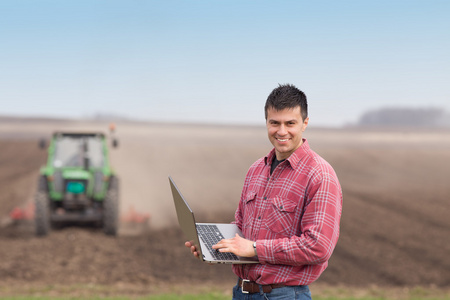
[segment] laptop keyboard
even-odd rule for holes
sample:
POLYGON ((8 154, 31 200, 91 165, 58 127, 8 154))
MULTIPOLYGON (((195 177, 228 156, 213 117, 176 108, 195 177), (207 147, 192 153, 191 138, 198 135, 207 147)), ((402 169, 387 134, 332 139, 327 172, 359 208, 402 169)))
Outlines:
POLYGON ((216 250, 212 249, 212 246, 216 244, 221 240, 225 238, 223 236, 216 225, 197 224, 196 226, 198 234, 202 241, 207 247, 212 256, 217 260, 240 260, 237 256, 232 253, 223 253, 216 250))

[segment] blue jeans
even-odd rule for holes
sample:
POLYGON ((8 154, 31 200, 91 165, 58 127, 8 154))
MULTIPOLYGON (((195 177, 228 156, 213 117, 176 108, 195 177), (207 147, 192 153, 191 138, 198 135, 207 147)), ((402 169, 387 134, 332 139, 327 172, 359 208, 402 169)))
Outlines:
POLYGON ((292 300, 296 299, 297 300, 311 300, 311 294, 308 286, 290 286, 273 289, 270 293, 264 293, 261 291, 260 293, 248 294, 243 293, 240 286, 236 285, 233 289, 233 300, 292 300))

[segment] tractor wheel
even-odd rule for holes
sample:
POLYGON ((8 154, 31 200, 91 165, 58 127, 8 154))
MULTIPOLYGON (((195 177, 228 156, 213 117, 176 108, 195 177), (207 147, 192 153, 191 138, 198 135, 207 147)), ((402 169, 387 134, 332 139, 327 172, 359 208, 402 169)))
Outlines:
POLYGON ((37 236, 44 236, 48 234, 50 229, 50 217, 49 202, 46 184, 45 178, 43 177, 39 178, 38 190, 35 195, 35 231, 37 236))
POLYGON ((103 221, 103 229, 105 234, 114 236, 117 235, 118 228, 119 200, 119 183, 117 177, 111 177, 110 182, 109 188, 106 195, 104 202, 103 221))

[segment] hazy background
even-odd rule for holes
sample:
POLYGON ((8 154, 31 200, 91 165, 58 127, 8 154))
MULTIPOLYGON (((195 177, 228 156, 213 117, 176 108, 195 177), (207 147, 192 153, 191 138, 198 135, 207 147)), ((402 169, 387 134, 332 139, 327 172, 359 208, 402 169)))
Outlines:
POLYGON ((0 115, 76 118, 115 117, 154 121, 239 124, 264 124, 263 104, 270 91, 280 83, 294 83, 307 94, 310 105, 310 126, 340 126, 356 122, 367 111, 393 107, 450 111, 450 30, 450 2, 446 1, 223 1, 112 1, 0 0, 0 115))
POLYGON ((106 131, 110 121, 115 119, 120 147, 110 151, 112 163, 121 181, 121 212, 133 206, 139 213, 150 213, 151 235, 109 237, 82 228, 54 231, 45 239, 35 238, 31 226, 27 232, 17 227, 0 228, 0 282, 9 287, 13 283, 21 289, 31 285, 103 284, 110 287, 130 283, 148 287, 177 284, 205 287, 205 281, 230 286, 236 279, 229 270, 199 264, 184 247, 184 239, 177 223, 167 176, 172 175, 201 222, 232 220, 248 167, 272 148, 264 127, 263 105, 270 91, 280 83, 294 83, 308 95, 310 122, 305 135, 312 148, 335 168, 345 194, 339 243, 319 283, 366 287, 397 286, 450 287, 450 225, 448 200, 450 193, 450 130, 435 130, 438 126, 450 128, 450 1, 245 1, 57 0, 0 0, 0 222, 15 207, 32 202, 40 166, 45 162, 46 152, 37 148, 38 139, 49 136, 55 130, 106 131))

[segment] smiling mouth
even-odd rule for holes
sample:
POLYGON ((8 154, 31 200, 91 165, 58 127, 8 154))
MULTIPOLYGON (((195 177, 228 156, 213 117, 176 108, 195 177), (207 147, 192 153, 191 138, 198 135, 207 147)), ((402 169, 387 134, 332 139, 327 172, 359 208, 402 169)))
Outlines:
POLYGON ((283 139, 277 138, 275 138, 279 141, 282 142, 286 142, 291 139, 287 138, 283 139))

